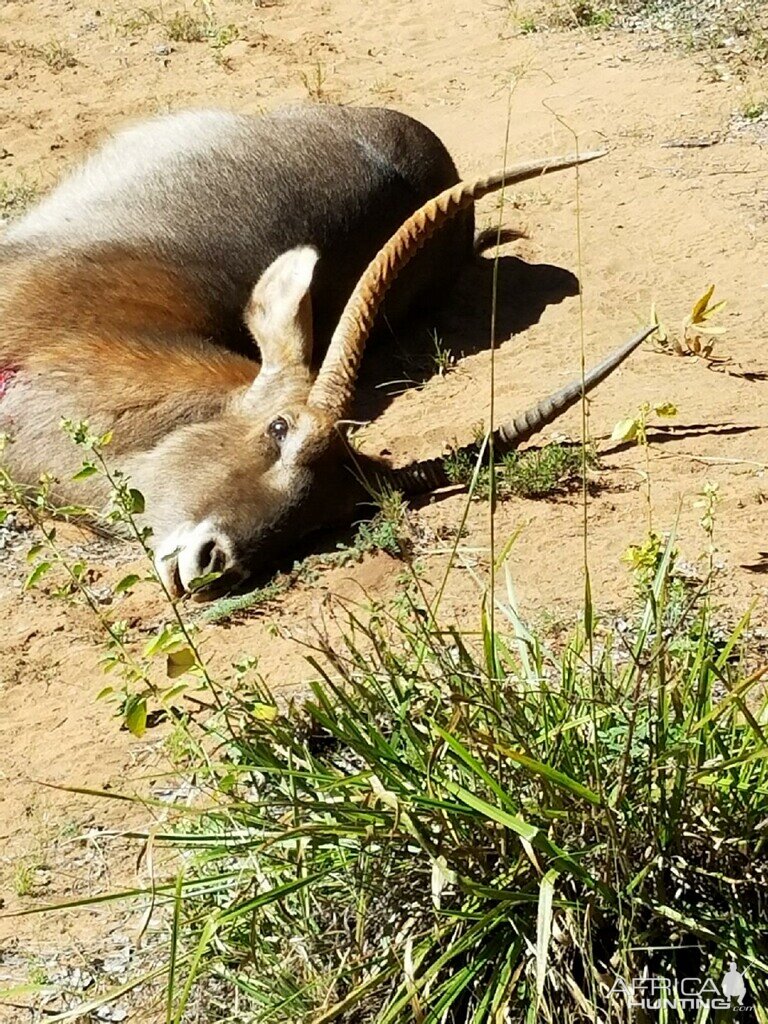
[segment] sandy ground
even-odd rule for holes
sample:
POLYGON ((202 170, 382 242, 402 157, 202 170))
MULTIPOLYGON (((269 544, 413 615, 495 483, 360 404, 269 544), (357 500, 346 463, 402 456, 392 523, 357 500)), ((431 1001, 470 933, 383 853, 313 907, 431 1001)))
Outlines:
MULTIPOLYGON (((707 481, 720 486, 715 539, 720 572, 717 597, 733 618, 752 604, 757 625, 768 621, 767 551, 768 421, 765 307, 768 300, 768 190, 765 123, 748 126, 735 115, 754 92, 755 81, 705 74, 696 59, 648 47, 643 36, 580 32, 519 36, 508 4, 469 0, 287 1, 275 4, 219 0, 209 26, 214 38, 197 42, 169 41, 167 21, 177 7, 53 0, 5 0, 0 9, 0 180, 8 186, 28 181, 45 190, 110 130, 126 121, 167 109, 216 105, 254 113, 297 99, 394 106, 423 120, 445 140, 466 175, 500 166, 509 111, 511 159, 560 151, 596 143, 609 146, 611 156, 582 170, 578 197, 573 173, 545 179, 512 196, 504 220, 528 235, 505 249, 501 264, 500 346, 496 356, 496 416, 510 416, 576 374, 579 358, 579 306, 573 274, 583 283, 585 349, 591 362, 647 319, 653 301, 673 331, 710 282, 727 302, 716 352, 730 360, 718 369, 699 359, 672 357, 647 346, 601 388, 590 404, 590 426, 603 456, 589 510, 589 559, 596 602, 605 609, 622 608, 632 591, 620 554, 647 531, 644 452, 605 441, 616 422, 644 402, 671 401, 680 408, 674 432, 653 433, 650 460, 654 527, 664 530, 677 520, 681 551, 693 563, 706 548, 698 499, 707 481), (582 252, 577 249, 577 198, 582 252)), ((134 883, 137 849, 119 836, 152 817, 144 808, 93 800, 45 787, 43 783, 145 794, 163 792, 168 768, 164 726, 137 740, 119 729, 108 705, 93 699, 102 686, 100 630, 89 611, 40 591, 24 591, 24 537, 3 550, 0 580, 0 877, 5 911, 134 883)), ((409 389, 390 383, 380 416, 363 432, 364 446, 402 461, 440 452, 447 441, 471 439, 473 424, 488 418, 491 261, 472 266, 434 319, 456 366, 409 389)), ((276 690, 298 693, 309 674, 304 648, 289 637, 315 622, 334 594, 357 600, 394 593, 401 564, 381 554, 316 574, 267 607, 230 623, 203 627, 202 646, 221 675, 242 654, 257 654, 261 672, 276 690)), ((571 622, 583 594, 582 507, 575 496, 546 502, 508 500, 496 510, 497 543, 519 531, 509 559, 523 614, 541 623, 571 622)), ((0 919, 0 986, 28 980, 60 950, 82 965, 125 939, 125 913, 103 908, 82 914, 0 919)), ((442 608, 443 621, 476 630, 489 540, 488 506, 475 504, 442 608)), ((428 502, 414 513, 427 593, 434 593, 445 565, 445 550, 465 508, 462 496, 428 502)), ((147 636, 168 616, 162 601, 147 587, 103 607, 147 636)), ((102 592, 124 575, 133 552, 108 550, 70 529, 63 541, 84 549, 102 592)), ((368 380, 392 381, 415 375, 405 359, 383 369, 381 357, 369 367, 368 380)), ((30 1020, 25 993, 0 1004, 0 1020, 30 1020)), ((579 412, 573 411, 552 432, 580 436, 579 412)), ((396 338, 400 350, 433 325, 420 323, 396 338)), ((495 207, 490 200, 479 211, 480 225, 493 223, 495 207)))

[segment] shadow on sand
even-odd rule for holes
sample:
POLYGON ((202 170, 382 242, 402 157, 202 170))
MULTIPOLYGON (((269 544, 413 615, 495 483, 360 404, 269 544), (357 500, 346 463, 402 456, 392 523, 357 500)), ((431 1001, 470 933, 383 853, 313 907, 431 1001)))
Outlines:
MULTIPOLYGON (((440 370, 435 341, 437 335, 443 353, 454 361, 490 348, 494 284, 494 260, 478 257, 463 268, 442 308, 419 311, 404 324, 391 328, 385 324, 380 326, 370 341, 359 380, 355 416, 362 420, 374 419, 403 391, 422 384, 440 370)), ((578 293, 578 278, 567 269, 547 264, 530 264, 514 256, 500 256, 498 264, 495 334, 497 339, 503 340, 523 331, 539 321, 546 308, 578 293)))

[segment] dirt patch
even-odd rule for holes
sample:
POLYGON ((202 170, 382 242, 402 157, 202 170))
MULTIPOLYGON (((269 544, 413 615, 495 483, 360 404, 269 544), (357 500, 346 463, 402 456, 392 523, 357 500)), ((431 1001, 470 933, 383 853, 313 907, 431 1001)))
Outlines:
MULTIPOLYGON (((605 384, 590 403, 590 429, 601 451, 600 486, 590 501, 588 555, 596 604, 619 609, 632 593, 621 553, 648 530, 645 454, 607 440, 615 423, 646 402, 673 401, 680 411, 672 428, 651 430, 650 468, 653 527, 663 531, 676 523, 683 556, 694 565, 709 543, 700 525, 700 495, 708 481, 720 489, 714 538, 721 602, 734 617, 752 604, 756 624, 765 624, 768 600, 765 572, 768 432, 765 308, 768 295, 768 207, 765 136, 756 130, 733 130, 752 86, 734 76, 716 81, 690 57, 646 49, 644 38, 617 32, 518 35, 505 5, 419 0, 360 5, 341 0, 266 5, 220 0, 194 42, 168 26, 176 6, 142 12, 128 3, 7 2, 0 11, 0 178, 9 196, 47 188, 97 141, 125 120, 185 106, 218 105, 252 113, 295 99, 395 106, 422 119, 443 137, 466 175, 501 164, 507 111, 511 114, 511 158, 572 148, 574 131, 582 145, 608 144, 611 156, 581 171, 579 194, 569 173, 533 184, 511 197, 504 220, 528 234, 501 255, 500 345, 496 354, 496 419, 509 417, 576 374, 579 363, 579 304, 572 278, 582 282, 587 362, 597 359, 649 317, 652 302, 673 330, 710 282, 728 303, 719 321, 728 331, 716 346, 725 364, 664 355, 647 346, 605 384), (581 252, 577 246, 576 201, 580 214, 581 252)), ((42 787, 40 783, 152 794, 168 768, 166 722, 139 741, 120 731, 108 705, 93 700, 104 684, 98 627, 87 609, 23 587, 25 537, 15 534, 0 552, 2 740, 2 884, 7 910, 135 883, 137 851, 122 834, 153 822, 155 814, 130 804, 109 804, 42 787)), ((470 440, 475 423, 489 418, 491 260, 472 266, 432 322, 402 331, 392 344, 401 352, 434 325, 456 365, 425 380, 402 358, 394 367, 374 358, 367 375, 392 394, 382 413, 362 434, 367 450, 391 452, 398 463, 439 452, 447 442, 470 440)), ((263 676, 280 692, 298 694, 311 672, 296 634, 305 635, 335 594, 362 603, 396 592, 399 563, 381 553, 318 572, 257 611, 228 623, 202 625, 201 643, 216 673, 244 655, 257 655, 263 676)), ((496 512, 499 542, 518 533, 509 558, 522 612, 543 622, 571 621, 583 594, 583 512, 578 495, 551 501, 507 500, 496 512)), ((70 967, 82 954, 90 962, 127 928, 123 913, 103 908, 85 914, 0 921, 3 984, 29 982, 42 958, 68 950, 70 967)), ((442 605, 443 622, 475 631, 489 550, 489 507, 473 503, 442 605)), ((108 610, 146 636, 167 617, 167 608, 149 587, 112 598, 111 587, 134 566, 135 552, 70 535, 68 544, 85 546, 108 610)), ((415 512, 425 591, 436 594, 466 499, 455 495, 427 502, 415 512)), ((556 434, 580 435, 580 413, 574 410, 558 424, 556 434)), ((479 210, 481 227, 495 222, 491 201, 479 210)), ((18 1008, 0 1009, 0 1019, 20 1020, 18 1008)))

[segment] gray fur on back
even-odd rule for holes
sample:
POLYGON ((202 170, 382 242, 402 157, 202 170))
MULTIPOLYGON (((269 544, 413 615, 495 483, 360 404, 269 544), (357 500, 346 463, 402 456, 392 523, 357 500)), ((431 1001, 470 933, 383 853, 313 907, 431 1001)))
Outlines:
MULTIPOLYGON (((458 179, 451 157, 430 130, 403 114, 383 109, 303 106, 282 109, 266 117, 241 116, 214 110, 188 111, 157 118, 120 132, 6 233, 0 245, 0 257, 9 252, 85 253, 96 259, 101 246, 159 259, 182 268, 213 312, 228 344, 232 344, 249 291, 267 265, 285 250, 299 244, 314 244, 321 253, 313 295, 318 332, 324 341, 358 277, 383 242, 416 207, 458 179)), ((438 291, 471 250, 472 213, 445 229, 416 260, 389 309, 396 314, 416 297, 438 291)))

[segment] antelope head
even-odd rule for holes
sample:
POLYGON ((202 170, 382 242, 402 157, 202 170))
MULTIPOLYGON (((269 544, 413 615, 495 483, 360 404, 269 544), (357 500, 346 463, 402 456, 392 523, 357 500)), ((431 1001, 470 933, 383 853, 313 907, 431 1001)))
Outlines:
MULTIPOLYGON (((218 417, 176 429, 131 470, 132 479, 148 496, 148 516, 154 532, 157 569, 170 591, 179 595, 193 588, 193 582, 212 574, 221 574, 215 589, 234 582, 289 550, 305 535, 353 519, 355 508, 386 482, 408 494, 423 493, 449 484, 441 457, 394 469, 384 462, 352 453, 345 431, 365 344, 381 301, 393 280, 431 234, 450 218, 482 196, 516 182, 600 156, 592 153, 524 164, 477 181, 458 183, 421 207, 400 228, 368 266, 345 307, 319 371, 313 376, 310 289, 318 252, 307 246, 285 252, 266 270, 254 288, 244 318, 262 354, 261 369, 250 384, 232 392, 218 417)), ((581 380, 560 391, 494 433, 496 452, 509 450, 549 423, 604 378, 648 335, 648 330, 634 337, 581 380)))
POLYGON ((349 451, 344 432, 336 426, 336 411, 313 397, 311 282, 319 253, 306 245, 285 252, 268 267, 253 289, 243 318, 259 349, 262 362, 252 382, 230 391, 221 410, 209 419, 180 426, 165 437, 151 452, 126 463, 132 482, 147 496, 146 520, 153 529, 156 566, 168 589, 177 595, 189 590, 192 582, 212 574, 221 574, 221 586, 234 583, 260 562, 271 560, 312 530, 351 518, 359 488, 345 468, 349 451))

